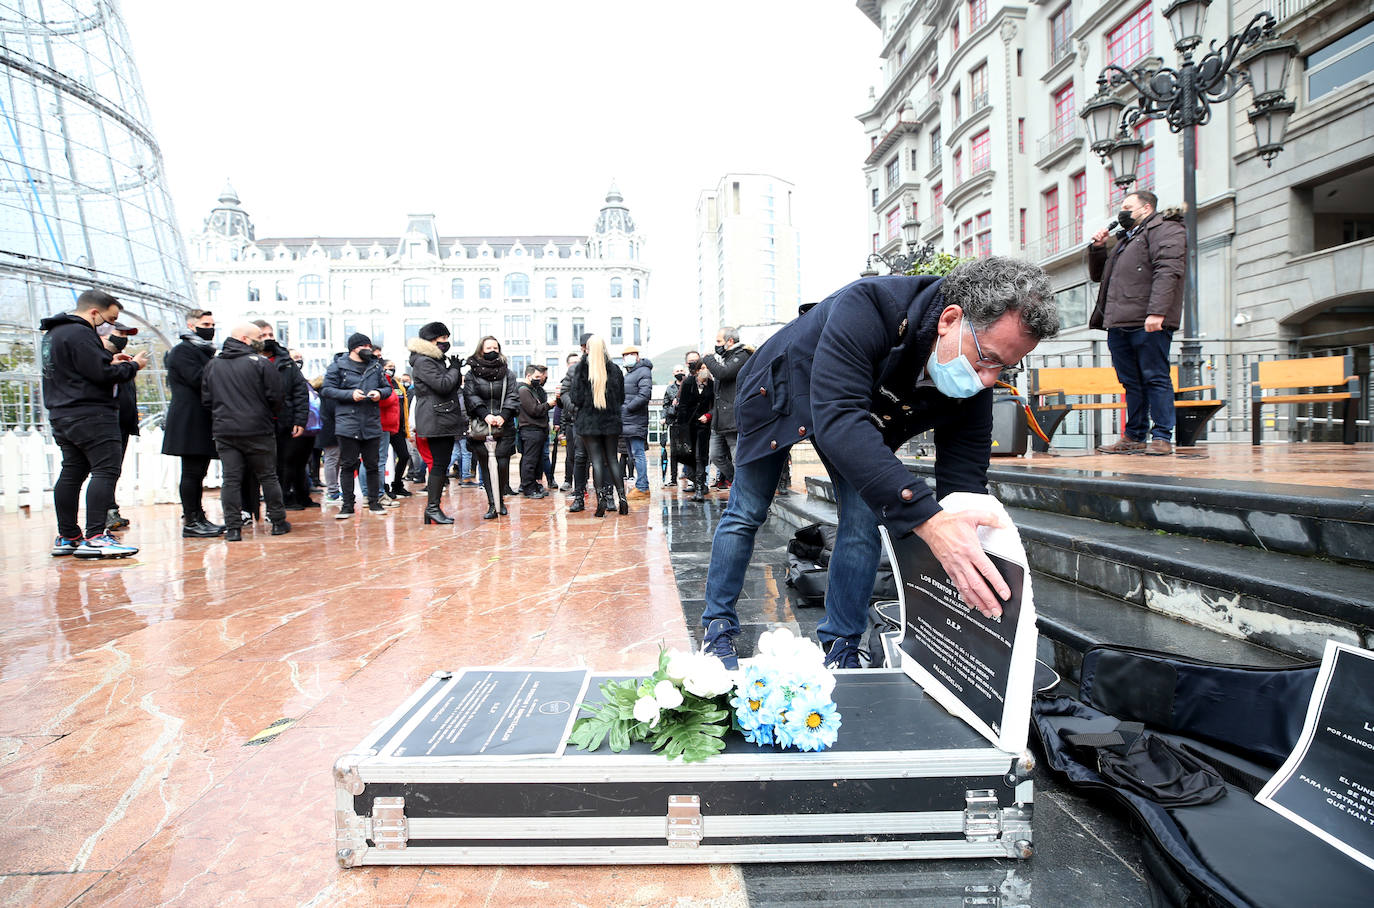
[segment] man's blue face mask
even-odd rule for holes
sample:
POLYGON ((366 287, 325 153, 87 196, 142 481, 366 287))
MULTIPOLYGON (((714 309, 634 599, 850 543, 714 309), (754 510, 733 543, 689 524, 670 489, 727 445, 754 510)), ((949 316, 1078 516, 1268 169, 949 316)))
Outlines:
POLYGON ((962 350, 962 338, 963 318, 961 314, 959 330, 959 354, 948 363, 939 363, 938 358, 939 343, 938 339, 927 362, 927 372, 940 392, 949 398, 962 399, 971 397, 983 390, 984 386, 977 371, 962 350))

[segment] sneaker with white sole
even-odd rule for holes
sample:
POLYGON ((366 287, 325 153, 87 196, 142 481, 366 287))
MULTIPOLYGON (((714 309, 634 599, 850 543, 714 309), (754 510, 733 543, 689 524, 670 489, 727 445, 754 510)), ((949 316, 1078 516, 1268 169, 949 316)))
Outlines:
POLYGON ((88 537, 76 549, 72 554, 79 559, 94 559, 127 557, 136 554, 140 550, 136 547, 123 544, 107 532, 98 536, 88 537))
POLYGON ((349 519, 355 515, 354 505, 343 505, 340 509, 333 517, 337 520, 342 520, 349 519))
POLYGON ((73 555, 80 546, 83 541, 81 537, 70 538, 59 535, 55 539, 51 553, 52 556, 57 557, 73 555))
POLYGON ((865 660, 868 656, 867 651, 861 649, 855 640, 840 637, 832 640, 828 648, 824 663, 826 669, 859 669, 865 667, 865 660))

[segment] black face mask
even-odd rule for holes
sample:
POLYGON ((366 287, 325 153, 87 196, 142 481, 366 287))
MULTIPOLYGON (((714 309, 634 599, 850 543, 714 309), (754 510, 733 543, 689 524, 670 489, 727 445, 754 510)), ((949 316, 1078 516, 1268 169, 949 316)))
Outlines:
POLYGON ((675 380, 680 381, 686 377, 686 373, 674 373, 675 380))
POLYGON ((691 373, 696 373, 699 369, 701 365, 700 361, 696 361, 688 364, 688 368, 691 373))
POLYGON ((264 352, 265 346, 265 342, 261 340, 255 340, 250 343, 250 347, 254 352, 259 353, 264 352))
POLYGON ((501 356, 500 351, 487 351, 482 354, 483 359, 488 362, 498 362, 501 356))
POLYGON ((385 369, 384 372, 389 377, 395 377, 395 369, 385 369))
POLYGON ((215 327, 196 327, 193 332, 204 341, 213 341, 215 334, 215 327))
POLYGON ((1128 230, 1132 229, 1134 222, 1133 214, 1125 210, 1121 210, 1118 214, 1117 219, 1122 228, 1128 230))
POLYGON ((128 344, 128 337, 111 335, 107 339, 110 345, 117 352, 122 352, 128 344))
POLYGON ((364 364, 368 363, 373 359, 374 355, 372 350, 365 348, 359 348, 358 353, 359 358, 364 364))
POLYGON ((715 353, 719 356, 724 356, 727 351, 727 347, 724 345, 717 345, 714 347, 715 353))
POLYGON ((451 347, 451 342, 439 342, 435 344, 441 354, 447 354, 451 347))

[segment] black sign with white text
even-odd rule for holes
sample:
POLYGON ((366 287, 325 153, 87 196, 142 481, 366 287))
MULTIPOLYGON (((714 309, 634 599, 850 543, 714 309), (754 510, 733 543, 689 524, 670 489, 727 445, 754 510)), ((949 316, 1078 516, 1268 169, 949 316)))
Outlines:
POLYGON ((1374 653, 1328 641, 1302 736, 1291 757, 1260 792, 1258 800, 1374 870, 1374 653))

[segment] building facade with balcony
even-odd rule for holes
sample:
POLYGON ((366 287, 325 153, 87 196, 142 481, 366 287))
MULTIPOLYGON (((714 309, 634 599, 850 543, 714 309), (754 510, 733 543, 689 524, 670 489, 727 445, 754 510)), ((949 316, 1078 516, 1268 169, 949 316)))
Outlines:
MULTIPOLYGON (((921 222, 920 241, 965 257, 995 254, 1027 258, 1046 268, 1058 292, 1067 342, 1103 336, 1085 328, 1096 289, 1089 286, 1083 251, 1088 238, 1112 220, 1123 196, 1111 173, 1086 146, 1080 104, 1095 92, 1098 72, 1111 61, 1128 69, 1154 57, 1174 57, 1161 3, 1146 0, 1051 0, 1017 5, 988 0, 861 0, 856 5, 879 27, 886 84, 874 88, 870 108, 859 116, 869 138, 865 165, 873 251, 885 253, 901 251, 901 224, 909 214, 921 222)), ((1221 337, 1230 326, 1231 241, 1235 222, 1230 160, 1231 136, 1220 126, 1199 131, 1200 290, 1204 304, 1203 330, 1221 337)), ((1163 207, 1182 204, 1182 141, 1162 124, 1150 123, 1139 132, 1145 143, 1136 185, 1156 191, 1163 207)), ((1222 39, 1228 24, 1218 15, 1206 35, 1222 39)))
POLYGON ((767 174, 730 173, 723 176, 715 188, 701 192, 696 206, 698 271, 696 343, 708 348, 722 326, 765 325, 794 319, 801 301, 799 232, 793 222, 794 184, 767 174))
POLYGON ((1267 4, 1246 0, 1235 7, 1238 24, 1262 9, 1274 13, 1282 36, 1299 41, 1300 50, 1288 78, 1287 95, 1297 106, 1288 124, 1283 149, 1268 166, 1257 156, 1254 136, 1243 109, 1233 114, 1237 230, 1239 238, 1235 258, 1235 336, 1246 338, 1276 338, 1288 352, 1354 351, 1359 374, 1370 374, 1370 350, 1374 343, 1374 10, 1368 3, 1345 0, 1285 0, 1267 4))
POLYGON ((404 347, 425 323, 439 319, 451 328, 453 350, 468 355, 484 335, 496 336, 519 377, 529 363, 547 364, 554 382, 563 375, 566 354, 576 351, 582 332, 601 333, 614 353, 622 346, 650 342, 647 318, 650 271, 642 261, 645 241, 616 187, 610 189, 592 230, 588 235, 441 236, 433 214, 412 214, 399 235, 259 238, 233 187, 227 186, 199 233, 189 239, 199 306, 214 311, 222 333, 235 321, 261 318, 273 323, 277 338, 303 353, 307 375, 321 374, 352 332, 364 332, 400 365, 408 356, 404 347))

